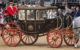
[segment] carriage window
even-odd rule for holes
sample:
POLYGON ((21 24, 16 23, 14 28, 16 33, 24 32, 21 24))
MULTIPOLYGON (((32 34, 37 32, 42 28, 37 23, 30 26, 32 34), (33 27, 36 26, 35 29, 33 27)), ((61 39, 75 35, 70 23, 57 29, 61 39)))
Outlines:
POLYGON ((19 20, 25 20, 25 10, 19 10, 19 20))
POLYGON ((35 11, 33 10, 27 10, 27 20, 35 20, 36 15, 35 17, 35 11))
POLYGON ((36 20, 44 20, 45 17, 47 17, 46 11, 42 10, 36 10, 36 20))
POLYGON ((51 10, 47 10, 47 19, 52 19, 56 17, 57 15, 57 11, 54 9, 49 9, 51 10))
POLYGON ((44 20, 44 17, 46 17, 46 12, 42 10, 27 10, 27 20, 44 20))

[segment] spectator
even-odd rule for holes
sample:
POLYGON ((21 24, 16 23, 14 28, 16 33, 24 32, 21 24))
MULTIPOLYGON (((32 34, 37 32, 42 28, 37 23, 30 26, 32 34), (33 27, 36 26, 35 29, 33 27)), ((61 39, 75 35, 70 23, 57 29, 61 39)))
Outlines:
POLYGON ((21 2, 20 4, 19 2, 18 7, 22 6, 21 2))
POLYGON ((71 7, 72 13, 70 14, 73 18, 74 15, 73 14, 75 11, 75 6, 73 6, 71 7))
POLYGON ((63 28, 66 28, 68 24, 67 21, 67 16, 66 16, 69 12, 69 8, 66 7, 64 11, 62 12, 63 16, 63 21, 64 19, 63 24, 63 28))
POLYGON ((38 1, 34 3, 36 4, 32 7, 39 7, 40 5, 38 1))
POLYGON ((63 16, 67 16, 66 15, 68 12, 69 8, 67 7, 64 8, 66 9, 62 12, 63 16))
POLYGON ((28 4, 24 3, 24 7, 27 7, 27 5, 28 4))
POLYGON ((63 18, 62 11, 59 7, 57 14, 59 16, 62 18, 63 18))
POLYGON ((59 15, 60 14, 62 14, 62 12, 60 8, 58 10, 59 15))
POLYGON ((72 12, 76 11, 75 10, 75 7, 73 5, 71 8, 72 12))
POLYGON ((76 8, 73 14, 73 18, 79 17, 80 15, 80 11, 79 7, 76 7, 76 8))
POLYGON ((1 8, 0 11, 0 27, 4 26, 3 25, 4 17, 5 11, 4 13, 3 8, 1 8))

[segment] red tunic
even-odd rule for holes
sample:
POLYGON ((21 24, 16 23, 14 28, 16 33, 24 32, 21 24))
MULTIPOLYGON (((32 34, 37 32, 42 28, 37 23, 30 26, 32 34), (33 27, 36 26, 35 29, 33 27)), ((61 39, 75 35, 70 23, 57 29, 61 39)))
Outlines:
POLYGON ((18 9, 15 7, 13 7, 14 11, 14 15, 15 13, 18 14, 18 9))
POLYGON ((5 15, 10 16, 14 16, 14 9, 13 9, 9 6, 6 11, 7 11, 7 14, 5 15))

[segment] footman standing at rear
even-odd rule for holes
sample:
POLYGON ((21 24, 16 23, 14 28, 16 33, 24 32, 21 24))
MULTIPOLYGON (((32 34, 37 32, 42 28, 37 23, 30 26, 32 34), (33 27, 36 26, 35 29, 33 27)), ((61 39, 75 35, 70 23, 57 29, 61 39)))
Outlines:
POLYGON ((13 22, 14 20, 14 16, 15 12, 14 14, 13 2, 10 2, 10 4, 7 9, 6 12, 7 10, 7 14, 6 14, 9 18, 10 20, 7 22, 13 22))

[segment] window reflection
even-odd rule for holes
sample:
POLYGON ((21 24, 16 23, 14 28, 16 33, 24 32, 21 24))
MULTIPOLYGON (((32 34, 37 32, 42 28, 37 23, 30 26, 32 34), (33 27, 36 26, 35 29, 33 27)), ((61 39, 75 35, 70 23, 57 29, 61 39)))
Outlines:
POLYGON ((19 20, 25 20, 25 10, 19 10, 19 20))
POLYGON ((34 10, 27 10, 27 20, 35 20, 35 17, 34 12, 35 14, 34 10))
POLYGON ((54 9, 51 9, 47 10, 19 10, 19 20, 25 20, 25 16, 27 19, 28 20, 41 20, 48 19, 52 19, 56 17, 57 15, 57 11, 54 9), (28 12, 25 12, 26 11, 28 12))

